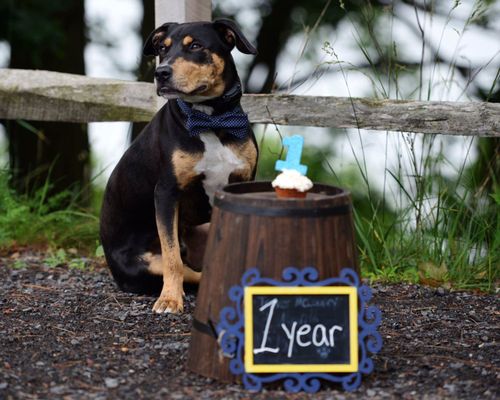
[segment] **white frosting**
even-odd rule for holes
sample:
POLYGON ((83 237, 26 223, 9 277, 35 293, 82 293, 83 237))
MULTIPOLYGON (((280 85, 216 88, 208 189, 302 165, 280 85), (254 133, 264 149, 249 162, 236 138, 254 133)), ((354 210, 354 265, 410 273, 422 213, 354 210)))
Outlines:
POLYGON ((272 183, 273 188, 278 187, 282 189, 294 189, 303 192, 307 191, 313 187, 313 184, 311 180, 297 171, 289 169, 284 169, 276 178, 272 183))

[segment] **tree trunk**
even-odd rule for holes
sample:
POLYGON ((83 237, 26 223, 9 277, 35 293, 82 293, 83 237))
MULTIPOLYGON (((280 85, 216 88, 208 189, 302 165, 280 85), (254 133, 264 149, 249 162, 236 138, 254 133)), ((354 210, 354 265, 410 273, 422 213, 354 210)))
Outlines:
MULTIPOLYGON (((22 123, 12 120, 6 127, 9 144, 10 165, 14 187, 21 192, 31 192, 41 187, 48 181, 51 185, 50 194, 58 193, 69 188, 80 194, 79 199, 82 204, 88 201, 90 167, 89 162, 90 151, 86 124, 47 122, 32 122, 22 123)), ((8 21, 11 25, 9 42, 12 50, 10 68, 43 69, 80 74, 84 74, 84 51, 85 43, 84 0, 68 0, 58 3, 29 0, 16 5, 12 12, 12 18, 8 21), (23 18, 34 26, 23 27, 23 18)))
POLYGON ((262 18, 262 25, 257 37, 257 45, 258 53, 253 59, 248 71, 244 86, 247 93, 268 93, 272 92, 276 75, 277 62, 277 58, 281 50, 291 34, 293 23, 288 15, 298 2, 297 0, 277 0, 272 3, 272 7, 270 13, 262 18), (251 87, 248 83, 254 69, 259 65, 263 65, 267 68, 266 77, 261 87, 251 87))

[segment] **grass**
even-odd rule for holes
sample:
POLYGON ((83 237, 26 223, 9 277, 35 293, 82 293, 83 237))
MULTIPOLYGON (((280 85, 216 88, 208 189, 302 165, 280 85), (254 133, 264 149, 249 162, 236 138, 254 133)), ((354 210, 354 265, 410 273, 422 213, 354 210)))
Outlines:
MULTIPOLYGON (((308 149, 304 156, 305 162, 311 166, 313 180, 345 186, 354 193, 354 215, 360 262, 364 275, 374 279, 393 281, 405 280, 424 284, 493 290, 498 283, 500 266, 499 207, 498 160, 494 150, 495 142, 484 139, 456 138, 467 151, 461 161, 450 160, 444 149, 452 141, 444 137, 403 132, 387 132, 383 152, 384 173, 382 187, 375 186, 365 152, 365 134, 359 130, 345 135, 355 161, 347 171, 335 171, 329 162, 333 155, 321 151, 308 149), (389 156, 393 151, 408 161, 390 165, 389 156), (469 163, 475 149, 480 149, 475 162, 469 163), (483 145, 490 150, 489 154, 480 154, 483 145), (396 148, 391 148, 394 138, 396 134, 396 148)), ((457 60, 461 58, 460 41, 471 24, 487 12, 481 2, 476 2, 460 29, 453 28, 459 39, 447 68, 443 67, 440 54, 444 32, 449 26, 453 12, 462 5, 456 2, 450 6, 439 44, 431 57, 427 56, 428 48, 424 45, 414 51, 420 52, 420 62, 413 65, 402 65, 398 57, 398 50, 401 46, 392 33, 395 18, 391 8, 387 7, 382 13, 368 5, 355 17, 347 16, 354 28, 354 38, 368 68, 361 69, 342 61, 331 43, 325 42, 322 50, 331 59, 325 63, 337 67, 350 94, 350 71, 360 72, 370 80, 375 98, 385 98, 430 100, 437 96, 442 100, 451 100, 452 88, 459 86, 461 98, 477 76, 473 73, 461 87, 456 76, 457 60), (382 17, 385 35, 376 34, 382 17)), ((422 12, 415 12, 418 36, 424 41, 428 39, 426 31, 432 12, 424 17, 422 12)), ((260 152, 264 162, 280 153, 280 149, 267 144, 260 152)), ((488 93, 493 93, 498 81, 498 72, 488 93)), ((260 166, 268 172, 260 172, 262 176, 268 177, 271 166, 260 166)))
POLYGON ((50 186, 48 182, 41 188, 31 195, 18 195, 9 186, 9 176, 7 170, 0 170, 0 249, 9 248, 15 246, 40 246, 53 251, 60 248, 76 248, 87 253, 93 253, 98 245, 98 220, 97 213, 78 207, 75 199, 69 191, 51 197, 47 196, 50 186))
MULTIPOLYGON (((361 263, 366 274, 373 277, 391 280, 408 279, 434 285, 442 285, 489 290, 493 289, 499 277, 500 253, 498 202, 499 185, 494 171, 496 161, 493 155, 489 167, 483 169, 483 175, 479 176, 474 171, 478 162, 468 163, 473 147, 479 145, 477 140, 462 138, 463 146, 467 149, 466 156, 458 165, 447 158, 443 149, 447 144, 447 139, 432 135, 420 135, 412 133, 401 133, 398 142, 398 152, 405 154, 409 162, 405 165, 399 164, 394 168, 387 167, 388 145, 385 149, 386 165, 382 198, 390 199, 391 195, 386 182, 391 182, 397 193, 391 197, 394 212, 388 216, 386 207, 370 200, 372 212, 370 217, 355 211, 355 222, 359 243, 361 263), (453 167, 452 177, 446 177, 444 171, 446 167, 453 167)), ((437 62, 429 68, 430 73, 426 75, 424 71, 426 46, 422 46, 420 63, 412 73, 417 76, 416 85, 408 90, 409 97, 429 100, 433 94, 433 88, 448 88, 439 92, 440 97, 449 96, 450 88, 457 83, 455 79, 456 64, 460 40, 446 72, 437 73, 437 62)), ((396 64, 398 46, 395 39, 391 37, 385 46, 378 41, 378 57, 387 59, 386 71, 383 75, 378 68, 371 68, 369 72, 374 82, 375 96, 403 98, 400 71, 396 64)), ((371 191, 364 151, 355 157, 367 191, 371 191)), ((484 9, 477 2, 462 28, 457 33, 461 39, 472 22, 484 9)), ((340 67, 347 86, 348 81, 340 61, 332 46, 326 43, 324 49, 340 67)), ((367 34, 373 42, 377 43, 370 22, 374 19, 369 15, 362 14, 367 27, 367 34)), ((359 39, 358 44, 370 65, 376 64, 359 39)), ((424 22, 417 16, 421 37, 425 37, 424 22)), ((449 11, 448 23, 451 13, 459 6, 457 2, 449 11)), ((358 130, 359 139, 363 149, 363 138, 358 130)), ((436 51, 436 60, 439 53, 441 42, 436 51)), ((472 82, 472 78, 464 85, 469 86, 472 82)), ((357 31, 358 39, 364 35, 357 31)))

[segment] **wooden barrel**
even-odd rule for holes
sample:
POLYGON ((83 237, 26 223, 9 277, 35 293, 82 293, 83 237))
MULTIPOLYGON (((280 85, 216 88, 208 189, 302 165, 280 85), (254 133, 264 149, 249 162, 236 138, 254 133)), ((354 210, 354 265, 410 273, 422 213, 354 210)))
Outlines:
POLYGON ((239 283, 246 269, 258 266, 263 276, 280 280, 283 269, 290 266, 298 267, 315 266, 318 270, 320 279, 337 276, 341 268, 348 267, 358 270, 350 194, 343 189, 316 183, 305 199, 277 199, 270 182, 248 182, 229 185, 215 195, 208 240, 203 263, 203 274, 198 293, 188 359, 188 367, 201 375, 227 382, 235 382, 236 378, 229 371, 228 358, 222 356, 215 337, 215 327, 218 323, 220 310, 226 306, 232 305, 228 295, 230 287, 239 283))

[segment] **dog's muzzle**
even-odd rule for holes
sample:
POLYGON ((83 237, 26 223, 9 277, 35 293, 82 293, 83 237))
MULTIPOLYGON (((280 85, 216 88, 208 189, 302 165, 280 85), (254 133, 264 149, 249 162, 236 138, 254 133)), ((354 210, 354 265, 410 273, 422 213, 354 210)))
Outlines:
POLYGON ((172 76, 173 71, 171 67, 167 65, 163 65, 165 66, 159 66, 156 70, 154 76, 157 82, 161 84, 163 84, 169 81, 172 76))

